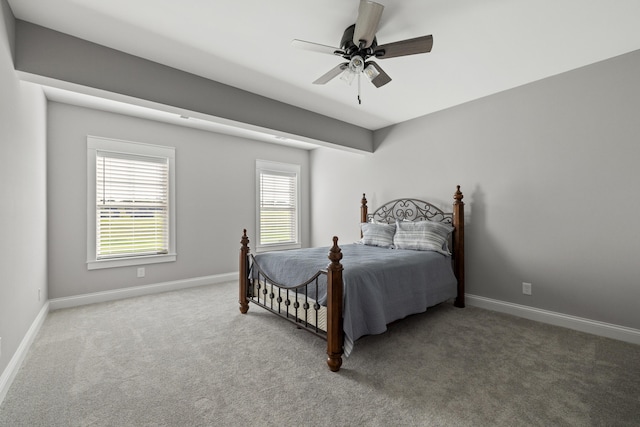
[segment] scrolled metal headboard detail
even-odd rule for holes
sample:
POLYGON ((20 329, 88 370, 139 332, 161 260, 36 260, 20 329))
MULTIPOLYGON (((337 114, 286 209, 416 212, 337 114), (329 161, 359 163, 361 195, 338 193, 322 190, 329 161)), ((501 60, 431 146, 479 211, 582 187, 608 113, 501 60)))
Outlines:
POLYGON ((389 223, 393 223, 397 220, 406 221, 420 221, 427 220, 437 222, 444 222, 451 225, 453 224, 453 214, 444 212, 439 208, 428 202, 416 199, 396 199, 381 206, 372 213, 367 215, 367 222, 389 223))

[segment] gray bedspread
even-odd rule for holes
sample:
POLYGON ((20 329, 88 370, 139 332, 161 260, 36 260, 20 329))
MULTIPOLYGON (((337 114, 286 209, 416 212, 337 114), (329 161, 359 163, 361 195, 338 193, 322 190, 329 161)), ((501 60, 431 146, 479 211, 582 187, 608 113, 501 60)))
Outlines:
MULTIPOLYGON (((349 354, 351 345, 359 338, 371 334, 379 334, 385 332, 389 323, 412 314, 423 312, 429 307, 455 297, 457 292, 457 283, 451 264, 451 258, 436 252, 428 251, 398 250, 358 244, 348 244, 341 247, 342 253, 344 291, 343 324, 345 336, 345 353, 349 354)), ((286 286, 294 286, 304 282, 320 270, 327 269, 329 247, 261 253, 254 256, 262 271, 272 279, 286 286)), ((326 276, 321 276, 319 303, 326 303, 326 276)))

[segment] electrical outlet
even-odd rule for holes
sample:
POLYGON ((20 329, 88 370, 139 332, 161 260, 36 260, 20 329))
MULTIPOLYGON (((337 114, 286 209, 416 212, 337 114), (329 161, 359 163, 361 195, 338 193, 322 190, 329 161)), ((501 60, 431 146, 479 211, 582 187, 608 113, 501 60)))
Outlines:
POLYGON ((143 267, 139 267, 137 270, 137 277, 140 278, 145 277, 145 268, 143 267))
POLYGON ((526 295, 532 295, 532 285, 531 283, 523 282, 522 285, 522 293, 526 295))

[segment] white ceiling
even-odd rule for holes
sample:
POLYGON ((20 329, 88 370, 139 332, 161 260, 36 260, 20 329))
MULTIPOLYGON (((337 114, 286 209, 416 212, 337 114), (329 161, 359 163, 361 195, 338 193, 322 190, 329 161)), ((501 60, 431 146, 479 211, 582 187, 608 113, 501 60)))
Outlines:
POLYGON ((340 62, 342 58, 293 48, 289 44, 295 38, 338 47, 344 29, 355 22, 359 0, 178 0, 8 0, 16 17, 40 25, 347 122, 373 130, 397 123, 635 50, 640 49, 640 0, 378 0, 385 8, 377 35, 379 44, 430 34, 435 38, 432 53, 377 61, 394 80, 379 90, 363 79, 361 106, 356 101, 357 85, 349 86, 338 78, 321 87, 310 83, 340 62))

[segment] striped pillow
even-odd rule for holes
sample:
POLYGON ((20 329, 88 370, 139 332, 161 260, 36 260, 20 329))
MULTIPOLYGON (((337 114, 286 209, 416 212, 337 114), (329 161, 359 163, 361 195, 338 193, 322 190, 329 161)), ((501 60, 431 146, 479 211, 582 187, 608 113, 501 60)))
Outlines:
POLYGON ((414 222, 406 221, 396 221, 396 233, 393 240, 396 249, 406 249, 426 251, 435 251, 447 255, 451 255, 447 248, 447 241, 450 234, 453 230, 453 227, 447 224, 429 221, 418 221, 414 222))
POLYGON ((363 235, 362 243, 366 245, 377 246, 389 248, 392 247, 396 228, 396 224, 361 223, 361 228, 363 235))

